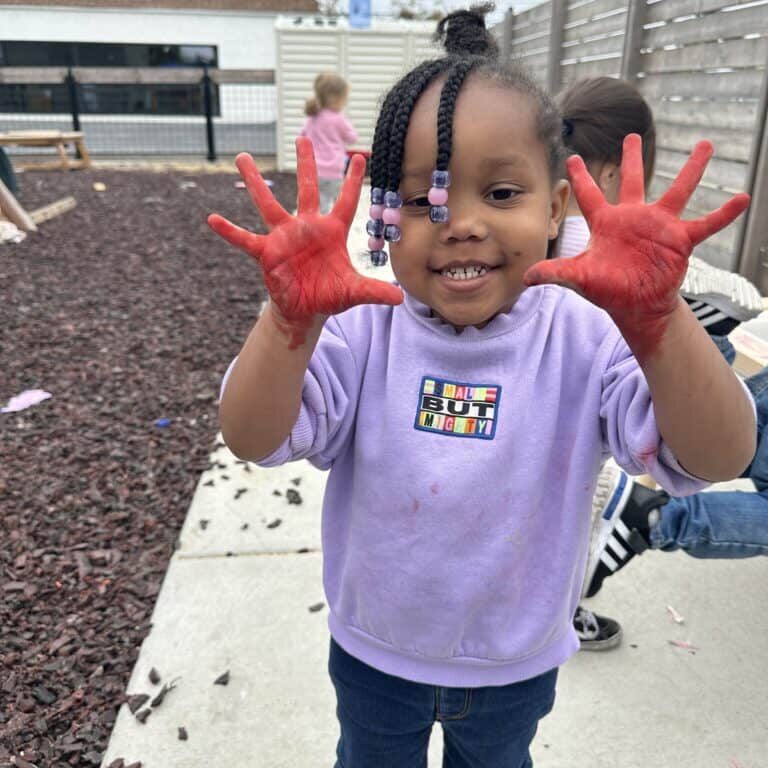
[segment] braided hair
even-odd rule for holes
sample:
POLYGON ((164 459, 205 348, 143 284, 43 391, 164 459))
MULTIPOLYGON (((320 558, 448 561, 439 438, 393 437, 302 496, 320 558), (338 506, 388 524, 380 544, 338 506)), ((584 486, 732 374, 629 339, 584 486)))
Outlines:
POLYGON ((447 170, 451 158, 455 102, 462 87, 470 73, 476 73, 529 96, 537 109, 535 123, 538 137, 548 149, 550 175, 553 181, 563 176, 564 150, 562 142, 562 125, 559 114, 553 102, 524 71, 501 60, 496 42, 485 26, 485 16, 494 6, 489 3, 451 13, 438 23, 434 38, 444 46, 446 53, 443 57, 422 62, 400 79, 385 96, 375 130, 370 164, 371 186, 396 192, 400 186, 405 139, 414 105, 430 84, 444 76, 437 117, 437 155, 435 165, 436 170, 447 170))

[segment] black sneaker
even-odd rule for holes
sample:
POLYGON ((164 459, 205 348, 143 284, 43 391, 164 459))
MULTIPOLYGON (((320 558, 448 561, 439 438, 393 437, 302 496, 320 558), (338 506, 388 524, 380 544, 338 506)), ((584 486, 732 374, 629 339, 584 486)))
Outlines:
POLYGON ((680 291, 700 323, 710 335, 726 336, 739 324, 755 317, 763 311, 763 299, 756 287, 748 280, 741 275, 715 267, 696 257, 692 256, 680 291))
MULTIPOLYGON (((611 495, 602 494, 600 481, 592 504, 599 508, 602 501, 602 514, 598 517, 599 526, 596 531, 594 525, 591 549, 585 579, 584 597, 592 597, 599 591, 605 578, 615 573, 622 568, 634 557, 650 547, 650 515, 670 500, 666 492, 653 490, 631 480, 625 472, 617 468, 619 477, 610 479, 611 495)), ((606 471, 604 467, 601 480, 606 471)))
POLYGON ((601 651, 610 649, 619 645, 622 637, 622 630, 620 624, 613 619, 595 614, 579 605, 573 620, 574 628, 580 641, 580 649, 586 651, 601 651))

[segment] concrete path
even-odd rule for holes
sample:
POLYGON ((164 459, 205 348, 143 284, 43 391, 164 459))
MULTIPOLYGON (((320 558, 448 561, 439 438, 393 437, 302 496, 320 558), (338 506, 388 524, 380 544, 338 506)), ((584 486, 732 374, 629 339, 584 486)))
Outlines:
MULTIPOLYGON (((329 636, 321 581, 320 508, 326 476, 305 462, 267 470, 238 462, 221 446, 211 454, 214 467, 202 475, 154 611, 152 630, 143 645, 127 691, 155 695, 161 687, 149 682, 148 671, 155 666, 164 682, 179 681, 142 725, 125 706, 120 711, 103 765, 121 756, 127 764, 140 760, 145 768, 331 768, 337 734, 333 693, 326 671, 329 636), (213 682, 227 670, 230 678, 226 687, 213 682), (178 740, 178 727, 186 728, 188 740, 178 740)), ((532 752, 537 768, 764 768, 768 763, 768 693, 768 557, 742 561, 698 561, 684 555, 653 552, 645 555, 606 585, 588 607, 619 619, 625 629, 622 647, 605 653, 579 653, 561 670, 556 709, 542 724, 532 752), (676 625, 666 607, 671 604, 686 620, 676 625), (691 641, 696 651, 673 646, 669 641, 691 641)), ((388 279, 388 270, 364 266, 356 254, 366 246, 361 224, 350 237, 350 254, 362 272, 388 279)), ((440 766, 440 728, 433 729, 429 768, 440 766)), ((364 224, 366 202, 359 209, 364 224)))

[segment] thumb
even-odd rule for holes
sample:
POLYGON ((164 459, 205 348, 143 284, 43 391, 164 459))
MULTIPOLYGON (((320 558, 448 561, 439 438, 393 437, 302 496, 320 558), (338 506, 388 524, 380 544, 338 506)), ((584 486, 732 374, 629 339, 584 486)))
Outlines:
POLYGON ((402 303, 404 298, 402 290, 397 286, 380 280, 357 275, 350 292, 350 298, 354 304, 371 304, 398 305, 402 303))
POLYGON ((583 255, 572 258, 562 258, 540 261, 531 266, 525 273, 522 281, 528 286, 547 284, 554 284, 564 286, 577 291, 581 293, 585 282, 583 255))

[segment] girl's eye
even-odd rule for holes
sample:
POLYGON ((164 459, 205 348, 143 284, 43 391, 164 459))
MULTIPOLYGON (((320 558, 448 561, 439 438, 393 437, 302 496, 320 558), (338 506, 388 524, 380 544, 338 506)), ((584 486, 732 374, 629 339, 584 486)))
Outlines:
POLYGON ((491 191, 488 195, 492 201, 499 202, 508 201, 513 199, 520 194, 520 191, 512 188, 499 188, 491 191))
POLYGON ((430 205, 427 196, 418 196, 405 201, 405 205, 409 207, 429 207, 430 205))

